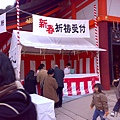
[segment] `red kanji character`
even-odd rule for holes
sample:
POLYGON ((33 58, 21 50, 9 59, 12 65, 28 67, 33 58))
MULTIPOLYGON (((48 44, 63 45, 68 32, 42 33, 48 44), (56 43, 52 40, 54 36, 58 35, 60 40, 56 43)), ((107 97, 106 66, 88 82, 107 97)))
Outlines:
POLYGON ((46 21, 48 20, 39 19, 39 27, 42 28, 46 28, 47 26, 47 22, 46 21))
POLYGON ((49 33, 47 34, 53 34, 54 30, 53 25, 47 25, 47 30, 45 30, 49 33))

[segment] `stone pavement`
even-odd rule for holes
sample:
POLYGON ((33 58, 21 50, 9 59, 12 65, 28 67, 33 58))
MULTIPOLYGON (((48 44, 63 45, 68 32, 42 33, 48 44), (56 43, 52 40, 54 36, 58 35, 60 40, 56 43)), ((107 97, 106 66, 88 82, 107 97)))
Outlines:
MULTIPOLYGON (((74 100, 64 103, 63 104, 62 108, 56 108, 55 111, 56 116, 56 120, 92 120, 92 116, 94 111, 94 109, 91 110, 90 108, 90 104, 92 99, 92 95, 85 95, 87 96, 83 96, 74 100)), ((107 94, 106 95, 108 98, 109 112, 111 112, 115 104, 116 100, 116 98, 114 93, 114 89, 113 88, 109 91, 103 91, 107 94)), ((117 117, 111 117, 109 114, 106 120, 120 120, 120 112, 117 117)), ((96 120, 100 120, 99 118, 96 120)))

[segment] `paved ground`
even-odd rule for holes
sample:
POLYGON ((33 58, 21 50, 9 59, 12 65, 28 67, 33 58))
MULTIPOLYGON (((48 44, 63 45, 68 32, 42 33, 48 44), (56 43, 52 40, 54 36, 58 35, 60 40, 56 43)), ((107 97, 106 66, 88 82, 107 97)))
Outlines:
MULTIPOLYGON (((83 96, 78 98, 74 100, 70 98, 70 99, 69 103, 67 100, 64 104, 63 102, 63 107, 61 108, 56 108, 55 111, 56 116, 56 120, 92 120, 92 117, 94 110, 93 108, 91 111, 90 106, 89 108, 92 99, 92 95, 86 95, 88 96, 83 96)), ((113 88, 109 91, 105 91, 106 94, 108 98, 109 110, 111 112, 113 108, 116 101, 116 98, 114 93, 114 89, 113 88)), ((112 117, 109 115, 108 114, 107 120, 120 120, 120 112, 117 117, 112 117)), ((100 120, 99 117, 98 120, 100 120)))

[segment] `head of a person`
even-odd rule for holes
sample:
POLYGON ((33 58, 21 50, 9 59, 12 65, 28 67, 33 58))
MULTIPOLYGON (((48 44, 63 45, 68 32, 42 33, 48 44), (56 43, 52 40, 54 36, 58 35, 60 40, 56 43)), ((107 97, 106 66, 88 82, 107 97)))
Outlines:
POLYGON ((33 77, 34 77, 34 71, 32 70, 30 70, 26 76, 25 79, 29 79, 33 77))
POLYGON ((54 74, 54 69, 50 68, 47 73, 49 76, 53 76, 54 74))
POLYGON ((103 88, 101 84, 100 83, 96 83, 94 86, 94 92, 97 92, 102 93, 103 88))
POLYGON ((57 63, 55 66, 54 64, 54 69, 59 67, 58 66, 57 63))
POLYGON ((120 79, 118 78, 119 79, 114 79, 112 83, 113 86, 115 87, 119 87, 120 85, 120 79))
POLYGON ((44 69, 45 65, 44 64, 40 64, 38 68, 38 70, 44 69))
POLYGON ((71 68, 71 64, 69 63, 67 63, 67 67, 70 69, 71 68))
POLYGON ((12 65, 10 60, 5 54, 0 52, 0 86, 2 86, 10 84, 14 82, 15 82, 16 78, 15 77, 15 73, 12 65))

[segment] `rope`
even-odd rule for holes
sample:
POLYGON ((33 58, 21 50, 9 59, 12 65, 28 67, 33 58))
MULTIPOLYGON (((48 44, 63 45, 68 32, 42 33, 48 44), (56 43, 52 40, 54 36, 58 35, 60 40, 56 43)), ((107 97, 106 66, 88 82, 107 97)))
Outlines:
POLYGON ((17 15, 17 31, 18 29, 17 33, 17 37, 18 45, 20 44, 20 31, 19 33, 20 29, 20 11, 19 0, 16 0, 17 4, 16 3, 17 15))
MULTIPOLYGON (((98 27, 97 22, 97 14, 96 5, 94 5, 94 15, 95 29, 95 35, 96 47, 99 47, 98 32, 98 29, 97 25, 98 27)), ((99 71, 99 55, 97 51, 96 58, 96 67, 98 78, 100 74, 99 71)))

